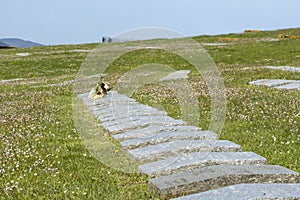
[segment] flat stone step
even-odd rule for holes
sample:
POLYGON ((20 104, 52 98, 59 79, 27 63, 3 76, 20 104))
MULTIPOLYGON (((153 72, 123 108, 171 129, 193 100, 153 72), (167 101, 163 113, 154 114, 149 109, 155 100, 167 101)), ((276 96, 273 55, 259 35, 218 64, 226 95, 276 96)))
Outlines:
POLYGON ((135 130, 124 132, 120 134, 117 134, 113 135, 114 139, 121 141, 124 140, 135 139, 149 137, 155 136, 157 134, 161 132, 170 131, 186 132, 195 131, 200 131, 202 130, 198 127, 192 126, 167 126, 157 125, 153 124, 155 125, 150 125, 146 127, 145 127, 135 130))
POLYGON ((120 106, 133 105, 137 105, 137 104, 141 105, 141 104, 137 102, 133 99, 129 99, 121 101, 111 101, 107 99, 105 97, 99 100, 92 100, 90 99, 86 100, 91 102, 89 104, 88 107, 96 107, 100 108, 115 107, 120 106))
POLYGON ((198 152, 189 154, 158 161, 142 165, 138 169, 139 173, 148 175, 150 177, 166 175, 194 169, 196 169, 213 165, 257 165, 261 164, 261 165, 266 163, 266 159, 263 157, 252 152, 198 152))
POLYGON ((158 80, 161 81, 168 81, 173 80, 184 79, 188 79, 189 77, 190 70, 180 70, 173 72, 164 77, 158 80))
POLYGON ((262 68, 274 69, 286 71, 296 72, 300 72, 300 67, 286 66, 265 66, 262 68))
POLYGON ((269 87, 274 86, 286 84, 294 82, 293 80, 289 80, 275 79, 261 79, 259 80, 258 80, 250 82, 250 84, 261 86, 265 86, 269 87))
POLYGON ((134 99, 130 98, 125 95, 119 94, 115 91, 110 91, 112 92, 108 92, 108 94, 102 98, 96 99, 95 100, 91 99, 88 98, 89 93, 81 94, 77 96, 88 106, 90 106, 101 105, 109 102, 110 103, 119 103, 117 102, 123 103, 132 102, 136 102, 134 99))
POLYGON ((137 104, 127 104, 129 105, 112 106, 104 108, 99 107, 95 106, 90 109, 95 115, 103 117, 107 116, 111 116, 111 113, 115 113, 113 114, 120 113, 127 113, 131 111, 131 112, 140 111, 159 111, 156 109, 145 105, 137 104))
POLYGON ((102 98, 96 99, 95 102, 122 102, 135 101, 135 100, 125 95, 121 94, 120 94, 116 91, 110 91, 102 98))
POLYGON ((149 146, 131 150, 128 151, 129 155, 136 159, 140 161, 151 161, 168 158, 169 157, 179 155, 184 153, 188 153, 198 151, 206 152, 217 151, 241 151, 241 146, 234 143, 226 140, 177 140, 173 141, 149 146))
POLYGON ((119 119, 136 116, 167 116, 167 113, 166 113, 162 111, 158 111, 146 109, 141 109, 133 108, 135 109, 123 110, 119 110, 117 109, 110 112, 100 114, 95 111, 92 113, 97 116, 99 120, 103 121, 101 122, 107 121, 105 122, 109 121, 119 119))
POLYGON ((280 89, 285 89, 290 90, 295 89, 300 90, 300 82, 295 82, 293 83, 286 84, 284 85, 276 86, 273 88, 280 89))
POLYGON ((107 127, 105 128, 112 134, 116 134, 124 132, 142 128, 151 125, 161 125, 162 127, 165 126, 179 126, 183 125, 183 126, 187 125, 187 123, 181 120, 176 120, 167 116, 162 116, 154 118, 151 115, 152 119, 145 119, 145 118, 141 120, 135 121, 130 122, 116 125, 107 127))
POLYGON ((125 118, 124 118, 113 120, 114 121, 104 122, 103 121, 102 126, 107 127, 123 124, 123 123, 136 122, 140 121, 145 122, 165 122, 173 122, 174 120, 174 119, 168 116, 133 116, 125 118))
MULTIPOLYGON (((104 116, 108 115, 112 112, 119 113, 123 113, 128 112, 128 111, 136 108, 140 108, 141 109, 146 107, 140 105, 139 103, 133 102, 131 103, 122 104, 114 105, 109 104, 105 105, 98 105, 90 106, 88 107, 90 111, 94 112, 92 113, 98 116, 104 116)), ((148 109, 150 109, 149 107, 148 109)))
POLYGON ((129 110, 126 112, 120 112, 116 111, 112 114, 108 114, 100 117, 99 115, 101 122, 108 122, 120 119, 132 117, 139 116, 167 116, 167 113, 163 111, 151 110, 140 110, 132 109, 134 110, 129 110))
POLYGON ((145 137, 134 139, 128 140, 121 142, 122 147, 126 149, 132 149, 142 147, 149 145, 153 145, 165 142, 168 142, 176 140, 214 140, 218 139, 218 135, 210 131, 191 131, 187 132, 187 131, 183 132, 175 131, 167 131, 165 132, 160 132, 152 136, 145 137))
POLYGON ((226 200, 233 200, 237 199, 241 200, 258 199, 291 199, 297 200, 295 199, 300 199, 300 183, 273 183, 267 184, 240 184, 226 187, 219 189, 209 191, 191 195, 177 198, 172 200, 215 200, 219 199, 226 200))
POLYGON ((226 186, 238 184, 243 183, 295 183, 300 182, 300 178, 299 174, 286 168, 280 166, 272 165, 216 165, 193 170, 156 178, 149 180, 149 189, 156 193, 161 199, 168 199, 168 198, 181 196, 184 194, 189 194, 211 190, 220 188, 226 186))

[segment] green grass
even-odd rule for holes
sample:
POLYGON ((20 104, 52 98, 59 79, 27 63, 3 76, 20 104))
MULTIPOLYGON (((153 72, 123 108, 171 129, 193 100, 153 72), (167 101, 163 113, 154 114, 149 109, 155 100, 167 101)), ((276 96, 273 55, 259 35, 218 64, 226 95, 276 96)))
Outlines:
MULTIPOLYGON (((87 53, 69 52, 74 49, 83 49, 92 50, 97 44, 40 47, 25 49, 0 49, 0 80, 23 78, 23 80, 12 82, 0 83, 0 137, 1 141, 0 152, 0 199, 155 199, 154 195, 147 190, 147 177, 123 173, 106 166, 93 157, 84 146, 74 125, 72 113, 72 85, 68 84, 51 87, 48 84, 61 83, 67 81, 74 80, 82 62, 86 59, 87 53), (20 57, 15 54, 25 52, 32 54, 26 57, 20 57)), ((205 47, 214 60, 224 79, 227 97, 226 119, 222 133, 220 138, 230 140, 241 145, 244 151, 253 151, 267 158, 270 164, 278 164, 300 172, 300 106, 299 91, 288 91, 248 85, 249 81, 266 78, 294 79, 300 80, 300 73, 265 69, 259 68, 264 65, 283 65, 300 66, 300 40, 295 39, 272 42, 235 42, 227 46, 209 46, 205 47)), ((156 50, 142 50, 127 54, 116 60, 106 71, 108 75, 104 77, 111 85, 115 85, 117 80, 123 73, 140 65, 153 62, 167 65, 176 69, 192 69, 190 65, 180 58, 174 55, 156 50)), ((173 118, 180 118, 181 113, 178 105, 178 101, 170 91, 162 92, 160 87, 156 85, 147 85, 132 95, 139 101, 154 106, 161 105, 173 118)), ((197 72, 193 71, 189 80, 196 92, 200 109, 200 127, 207 130, 210 120, 210 98, 207 87, 197 72)), ((193 38, 199 42, 217 42, 219 37, 256 38, 277 38, 279 34, 300 35, 300 29, 289 29, 276 31, 216 36, 201 36, 193 38)))

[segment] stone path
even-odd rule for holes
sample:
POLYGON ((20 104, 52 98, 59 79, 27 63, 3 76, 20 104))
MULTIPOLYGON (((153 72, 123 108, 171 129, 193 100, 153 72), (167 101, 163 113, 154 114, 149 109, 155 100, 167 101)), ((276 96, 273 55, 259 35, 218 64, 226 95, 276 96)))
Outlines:
MULTIPOLYGON (((261 198, 272 199, 281 198, 300 199, 300 174, 283 167, 274 165, 268 165, 266 159, 252 152, 243 152, 239 144, 224 140, 218 140, 218 135, 212 132, 201 130, 199 127, 189 126, 186 122, 169 117, 166 112, 141 104, 130 98, 113 91, 107 94, 103 99, 93 100, 88 99, 88 94, 82 94, 78 96, 86 105, 92 114, 96 116, 107 131, 128 153, 128 155, 137 161, 142 162, 138 169, 138 173, 148 175, 149 179, 149 189, 155 193, 162 199, 169 199, 187 195, 178 199, 188 200, 193 199, 257 199, 261 198)), ((185 77, 188 72, 181 72, 180 76, 185 77)), ((172 79, 174 74, 167 77, 172 79)), ((266 83, 272 85, 271 81, 266 83)))
POLYGON ((271 87, 278 89, 296 90, 300 90, 300 80, 290 80, 272 79, 260 79, 262 80, 258 80, 250 82, 250 84, 258 86, 262 86, 271 87))
MULTIPOLYGON (((259 80, 253 81, 248 84, 250 84, 258 86, 262 86, 271 87, 278 89, 295 90, 300 90, 300 80, 292 80, 274 79, 263 79, 259 80)), ((280 70, 294 72, 300 72, 300 67, 282 66, 263 66, 263 68, 270 69, 280 70)))
POLYGON ((300 67, 285 66, 263 66, 263 68, 271 69, 275 69, 280 70, 294 72, 300 72, 300 67))
POLYGON ((178 198, 175 200, 235 200, 264 199, 288 199, 293 200, 300 199, 299 195, 300 191, 300 184, 239 184, 237 185, 231 186, 216 190, 212 190, 210 191, 192 195, 185 197, 178 198))

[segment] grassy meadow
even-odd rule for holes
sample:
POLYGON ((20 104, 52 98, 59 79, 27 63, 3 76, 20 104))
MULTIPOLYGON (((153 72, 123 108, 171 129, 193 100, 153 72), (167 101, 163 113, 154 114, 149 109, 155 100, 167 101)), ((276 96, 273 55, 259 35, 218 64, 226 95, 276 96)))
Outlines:
MULTIPOLYGON (((0 199, 158 199, 147 190, 147 177, 122 173, 102 164, 92 156, 82 143, 73 121, 72 110, 72 102, 73 88, 72 83, 82 63, 87 56, 89 52, 76 52, 71 50, 92 50, 99 44, 84 44, 80 45, 68 45, 37 47, 25 49, 0 49, 0 195, 0 199), (29 56, 17 56, 16 53, 29 53, 29 56)), ((267 158, 270 164, 276 164, 300 172, 300 92, 295 90, 290 91, 249 85, 250 81, 261 79, 289 79, 300 80, 300 73, 260 68, 267 65, 279 65, 300 66, 300 39, 288 39, 273 41, 281 34, 300 35, 300 28, 274 31, 266 31, 254 33, 232 34, 213 36, 199 36, 193 38, 200 43, 211 43, 220 41, 220 38, 239 38, 224 46, 204 46, 216 64, 223 77, 226 90, 226 118, 221 137, 241 145, 244 151, 252 151, 267 158)), ((142 64, 153 62, 165 64, 177 70, 191 68, 188 63, 174 55, 149 49, 130 53, 116 60, 107 70, 106 80, 112 85, 126 71, 142 64)), ((132 96, 140 102, 151 105, 162 105, 169 115, 175 118, 180 118, 180 112, 176 98, 169 92, 161 93, 159 86, 146 86, 132 96)), ((199 74, 192 72, 189 81, 195 90, 199 102, 200 114, 200 122, 199 126, 203 129, 207 129, 210 119, 210 96, 206 86, 199 74)))

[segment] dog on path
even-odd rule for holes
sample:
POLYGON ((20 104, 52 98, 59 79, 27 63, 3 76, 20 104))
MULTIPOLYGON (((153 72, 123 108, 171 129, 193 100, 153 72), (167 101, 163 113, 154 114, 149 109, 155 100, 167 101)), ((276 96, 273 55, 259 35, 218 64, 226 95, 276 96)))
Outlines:
POLYGON ((101 82, 97 83, 96 87, 95 87, 90 91, 89 96, 90 99, 96 99, 101 98, 107 94, 107 92, 111 90, 111 88, 109 88, 109 86, 105 83, 103 82, 99 83, 101 82))

